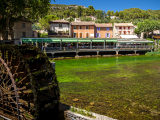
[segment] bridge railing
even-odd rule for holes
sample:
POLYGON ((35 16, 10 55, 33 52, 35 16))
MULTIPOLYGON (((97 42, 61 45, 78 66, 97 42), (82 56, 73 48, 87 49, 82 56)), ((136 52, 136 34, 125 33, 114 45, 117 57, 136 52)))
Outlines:
POLYGON ((101 50, 103 49, 104 50, 111 49, 109 50, 114 49, 112 50, 118 49, 130 49, 128 50, 132 49, 136 50, 137 48, 137 50, 144 49, 151 50, 152 48, 152 46, 150 45, 123 45, 117 46, 114 45, 110 46, 91 46, 93 47, 87 46, 78 46, 78 48, 75 46, 61 47, 46 47, 43 49, 47 52, 62 51, 74 51, 86 49, 84 50, 88 49, 89 50, 96 50, 94 49, 99 50, 97 49, 101 50))

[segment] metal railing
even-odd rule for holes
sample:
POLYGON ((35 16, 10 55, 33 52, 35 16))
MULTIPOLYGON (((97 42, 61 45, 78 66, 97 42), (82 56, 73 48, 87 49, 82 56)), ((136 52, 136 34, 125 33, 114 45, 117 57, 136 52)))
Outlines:
POLYGON ((75 46, 60 47, 46 47, 43 49, 47 52, 62 51, 69 51, 84 50, 82 49, 89 50, 96 50, 94 49, 99 50, 97 49, 101 50, 114 49, 112 50, 118 49, 116 50, 120 49, 133 50, 131 49, 135 50, 139 50, 142 49, 142 50, 146 49, 147 50, 151 50, 152 48, 152 46, 150 45, 135 45, 137 46, 133 45, 121 45, 116 47, 115 45, 110 45, 110 46, 108 45, 106 46, 78 46, 78 48, 75 46))

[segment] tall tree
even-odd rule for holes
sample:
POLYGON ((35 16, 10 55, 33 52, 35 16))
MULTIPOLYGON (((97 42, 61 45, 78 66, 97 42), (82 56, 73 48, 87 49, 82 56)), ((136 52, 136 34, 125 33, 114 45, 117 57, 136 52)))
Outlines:
POLYGON ((105 12, 101 10, 96 10, 96 15, 97 19, 104 19, 105 17, 105 12))
POLYGON ((135 31, 137 33, 142 33, 142 32, 146 33, 146 34, 148 38, 150 31, 152 34, 154 30, 159 30, 160 28, 160 22, 155 20, 144 20, 143 22, 139 22, 137 25, 137 27, 135 31))
POLYGON ((94 16, 95 14, 95 10, 93 6, 88 6, 88 7, 85 11, 87 16, 94 16))
POLYGON ((78 17, 81 17, 83 12, 83 8, 80 6, 78 6, 77 11, 78 17))
POLYGON ((48 12, 50 3, 51 0, 0 0, 0 33, 1 33, 4 40, 7 40, 9 35, 13 37, 13 27, 15 22, 23 18, 28 19, 32 21, 38 20, 37 19, 42 17, 48 12))

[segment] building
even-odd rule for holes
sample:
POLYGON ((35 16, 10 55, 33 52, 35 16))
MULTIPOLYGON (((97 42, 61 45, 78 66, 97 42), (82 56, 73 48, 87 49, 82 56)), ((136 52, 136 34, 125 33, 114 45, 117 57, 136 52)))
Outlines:
POLYGON ((135 28, 135 26, 131 23, 114 23, 113 32, 113 37, 116 38, 135 38, 133 37, 138 38, 135 34, 134 32, 135 28))
POLYGON ((96 33, 95 37, 98 38, 112 38, 113 36, 113 30, 112 23, 105 23, 107 24, 104 23, 102 24, 95 24, 95 33, 96 33))
POLYGON ((64 20, 53 20, 55 21, 51 21, 49 22, 50 26, 50 29, 48 33, 48 37, 70 37, 71 35, 70 27, 70 23, 68 21, 64 20))
POLYGON ((95 23, 93 22, 72 22, 71 25, 71 33, 72 33, 71 37, 76 38, 95 38, 95 23))
POLYGON ((15 40, 19 40, 21 38, 26 38, 33 37, 32 24, 32 22, 25 20, 21 21, 19 21, 14 23, 14 28, 13 26, 14 34, 14 38, 15 40))
MULTIPOLYGON (((16 42, 16 40, 20 40, 20 38, 26 38, 33 37, 32 24, 33 23, 25 19, 22 19, 22 20, 15 22, 13 28, 13 38, 16 42)), ((0 36, 0 40, 3 40, 2 35, 1 33, 0 36)), ((11 36, 7 37, 10 39, 11 39, 11 36)))

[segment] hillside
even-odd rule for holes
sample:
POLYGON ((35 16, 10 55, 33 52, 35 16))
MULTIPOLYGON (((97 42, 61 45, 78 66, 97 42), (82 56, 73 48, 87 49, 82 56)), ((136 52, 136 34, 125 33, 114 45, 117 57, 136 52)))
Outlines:
POLYGON ((137 8, 124 9, 123 11, 116 11, 116 12, 108 10, 107 12, 100 10, 94 10, 96 9, 92 6, 88 6, 88 8, 83 6, 75 5, 71 5, 55 4, 51 4, 50 9, 48 13, 45 17, 41 19, 36 23, 34 24, 33 28, 36 29, 48 30, 49 28, 49 24, 48 22, 52 20, 64 19, 69 21, 70 22, 74 21, 76 17, 77 18, 81 19, 81 21, 93 21, 97 23, 122 23, 131 22, 136 25, 140 22, 142 22, 147 19, 148 19, 151 21, 160 21, 160 10, 144 10, 137 8))
POLYGON ((92 19, 87 19, 86 16, 92 16, 96 18, 97 18, 97 22, 133 22, 137 23, 139 21, 143 21, 141 20, 147 19, 160 20, 160 10, 144 10, 137 8, 123 9, 125 10, 117 12, 119 11, 113 12, 115 11, 110 11, 110 10, 106 12, 101 10, 95 10, 93 6, 90 6, 87 8, 83 6, 73 5, 66 5, 56 4, 52 4, 51 7, 50 14, 56 15, 59 19, 74 18, 82 18, 82 20, 90 21, 92 19), (119 19, 110 20, 110 16, 117 16, 115 17, 119 19))

